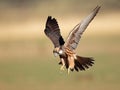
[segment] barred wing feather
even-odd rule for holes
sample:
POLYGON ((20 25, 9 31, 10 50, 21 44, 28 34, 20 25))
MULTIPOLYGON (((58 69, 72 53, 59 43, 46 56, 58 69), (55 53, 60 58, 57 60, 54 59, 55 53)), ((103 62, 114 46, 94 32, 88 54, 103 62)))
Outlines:
POLYGON ((81 37, 83 33, 89 24, 94 18, 98 12, 100 8, 100 6, 97 6, 84 20, 80 23, 75 26, 68 36, 68 37, 65 43, 65 47, 67 47, 71 50, 75 50, 77 47, 81 37))
POLYGON ((61 35, 59 27, 57 22, 55 18, 53 18, 50 16, 48 16, 46 24, 46 27, 44 31, 45 33, 48 37, 48 39, 49 37, 52 42, 53 42, 54 46, 54 47, 58 47, 64 44, 64 41, 61 35))

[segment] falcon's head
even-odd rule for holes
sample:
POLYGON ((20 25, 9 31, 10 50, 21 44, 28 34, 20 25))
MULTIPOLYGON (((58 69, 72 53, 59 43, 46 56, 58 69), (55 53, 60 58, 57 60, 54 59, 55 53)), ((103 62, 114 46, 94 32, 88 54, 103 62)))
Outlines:
POLYGON ((63 50, 59 47, 55 47, 57 48, 54 48, 53 53, 55 57, 59 55, 62 55, 63 54, 63 50))

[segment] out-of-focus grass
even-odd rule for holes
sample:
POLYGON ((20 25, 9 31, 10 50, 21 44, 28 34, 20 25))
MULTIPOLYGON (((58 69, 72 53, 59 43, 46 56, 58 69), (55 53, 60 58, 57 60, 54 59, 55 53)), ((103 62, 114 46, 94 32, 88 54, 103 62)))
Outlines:
POLYGON ((78 54, 84 56, 93 56, 95 59, 95 65, 88 70, 84 72, 71 72, 70 75, 67 75, 67 71, 59 71, 58 60, 52 54, 52 47, 53 49, 51 42, 47 39, 37 39, 29 41, 24 40, 19 42, 20 41, 14 41, 8 42, 1 44, 1 47, 8 48, 8 52, 10 50, 13 55, 13 56, 1 58, 0 63, 0 89, 3 90, 22 90, 20 89, 27 90, 25 89, 34 90, 45 89, 54 90, 59 89, 57 90, 63 89, 63 90, 67 89, 71 90, 73 89, 98 90, 105 89, 114 90, 119 90, 120 88, 119 83, 120 85, 120 74, 119 67, 120 63, 119 58, 120 49, 119 48, 120 44, 119 39, 120 39, 119 35, 110 35, 112 36, 107 35, 99 36, 101 35, 95 36, 97 35, 88 36, 84 35, 84 36, 81 40, 80 44, 77 49, 78 54), (21 56, 16 55, 21 53, 21 56), (19 50, 18 53, 17 52, 16 54, 17 50, 19 50))
POLYGON ((73 27, 78 23, 86 16, 87 16, 93 7, 97 3, 91 4, 86 4, 90 2, 85 2, 86 8, 83 3, 79 4, 77 0, 71 2, 68 0, 63 3, 60 1, 52 3, 54 1, 43 2, 43 4, 39 3, 31 8, 32 2, 29 6, 24 6, 27 4, 21 2, 21 4, 18 3, 14 5, 22 5, 25 7, 19 6, 10 6, 6 4, 1 6, 2 7, 0 17, 0 90, 58 90, 76 90, 80 89, 87 90, 107 90, 105 89, 114 90, 120 90, 120 69, 119 71, 120 65, 120 56, 119 58, 120 50, 120 30, 119 20, 120 12, 113 9, 115 8, 119 9, 119 7, 112 7, 117 6, 116 3, 112 3, 112 0, 106 1, 105 2, 96 18, 92 22, 83 35, 79 45, 76 51, 79 55, 83 56, 94 57, 95 61, 94 66, 84 72, 71 72, 70 75, 67 75, 67 71, 59 71, 60 66, 58 65, 59 57, 55 58, 52 53, 53 47, 51 42, 44 34, 44 28, 46 19, 48 15, 52 15, 53 17, 57 18, 63 37, 65 38, 73 27), (56 5, 58 7, 55 9, 56 5), (110 11, 112 9, 115 11, 110 11), (107 5, 110 4, 111 6, 107 5))

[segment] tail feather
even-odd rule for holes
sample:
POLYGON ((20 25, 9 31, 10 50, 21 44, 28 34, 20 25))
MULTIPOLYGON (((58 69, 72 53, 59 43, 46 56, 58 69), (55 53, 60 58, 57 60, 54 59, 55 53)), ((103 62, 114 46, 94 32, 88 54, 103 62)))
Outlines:
POLYGON ((87 69, 95 63, 93 61, 95 60, 93 58, 85 57, 77 56, 77 59, 75 61, 75 69, 76 71, 83 70, 87 69))
POLYGON ((75 66, 76 67, 74 67, 77 72, 80 70, 75 66))

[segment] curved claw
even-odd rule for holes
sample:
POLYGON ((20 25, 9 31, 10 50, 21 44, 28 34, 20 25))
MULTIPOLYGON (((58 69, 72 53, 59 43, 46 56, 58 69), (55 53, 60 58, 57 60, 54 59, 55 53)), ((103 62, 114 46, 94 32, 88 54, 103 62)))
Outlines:
POLYGON ((68 68, 68 76, 70 72, 70 68, 68 68))
POLYGON ((60 69, 62 71, 64 71, 64 65, 62 65, 60 69))

